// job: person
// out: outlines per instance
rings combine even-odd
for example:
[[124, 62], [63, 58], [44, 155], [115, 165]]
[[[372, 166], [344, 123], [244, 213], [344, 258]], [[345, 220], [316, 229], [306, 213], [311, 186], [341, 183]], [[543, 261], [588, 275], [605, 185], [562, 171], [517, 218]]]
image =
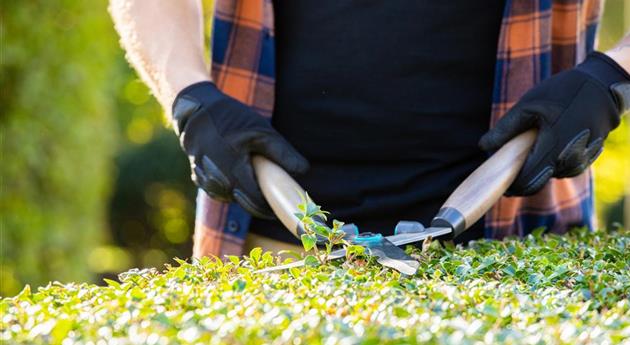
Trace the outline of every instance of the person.
[[292, 174], [304, 189], [336, 219], [357, 224], [362, 231], [391, 232], [398, 219], [419, 220], [426, 225], [454, 188], [491, 153], [519, 133], [536, 126], [539, 130], [536, 142], [514, 183], [485, 217], [462, 235], [460, 242], [482, 237], [499, 238], [510, 235], [524, 235], [539, 225], [559, 234], [574, 226], [593, 227], [593, 189], [589, 165], [598, 157], [607, 134], [619, 125], [621, 115], [629, 104], [630, 34], [606, 54], [592, 50], [601, 6], [598, 0], [539, 1], [517, 0], [465, 1], [350, 1], [216, 0], [213, 13], [211, 74], [205, 60], [203, 5], [200, 1], [110, 0], [110, 10], [128, 58], [172, 118], [174, 128], [191, 163], [192, 179], [199, 188], [193, 256], [240, 254], [244, 247], [261, 246], [276, 249], [300, 243], [274, 218], [256, 182], [250, 159], [255, 153], [267, 157]]

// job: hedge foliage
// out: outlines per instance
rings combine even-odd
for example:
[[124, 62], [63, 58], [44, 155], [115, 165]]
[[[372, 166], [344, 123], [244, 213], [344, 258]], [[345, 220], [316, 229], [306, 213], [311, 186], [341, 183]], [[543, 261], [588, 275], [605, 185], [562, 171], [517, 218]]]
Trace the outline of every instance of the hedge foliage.
[[112, 174], [112, 160], [117, 131], [112, 114], [117, 75], [114, 71], [121, 58], [110, 20], [105, 12], [106, 0], [88, 1], [67, 0], [41, 1], [7, 1], [2, 8], [2, 57], [0, 77], [2, 114], [0, 121], [2, 160], [0, 171], [2, 190], [0, 209], [2, 236], [0, 250], [0, 295], [12, 295], [18, 292], [26, 281], [37, 286], [53, 279], [65, 281], [88, 280], [91, 276], [85, 259], [102, 236], [105, 228], [106, 202]]
[[252, 270], [276, 264], [280, 260], [255, 248], [246, 258], [231, 257], [224, 261], [206, 258], [194, 263], [184, 262], [160, 272], [154, 269], [132, 270], [120, 275], [121, 282], [109, 281], [107, 287], [84, 284], [51, 284], [33, 293], [27, 286], [18, 296], [0, 300], [1, 339], [14, 343], [45, 344], [85, 344], [99, 340], [120, 344], [399, 344], [439, 343], [456, 344], [504, 343], [511, 344], [629, 344], [630, 337], [630, 232], [607, 233], [579, 230], [564, 237], [552, 235], [542, 237], [539, 231], [522, 240], [479, 241], [466, 248], [441, 247], [435, 241], [423, 249], [407, 247], [421, 263], [420, 271], [413, 277], [402, 276], [398, 272], [383, 268], [368, 258], [349, 262], [333, 262], [317, 267], [306, 267], [278, 273], [256, 274]]

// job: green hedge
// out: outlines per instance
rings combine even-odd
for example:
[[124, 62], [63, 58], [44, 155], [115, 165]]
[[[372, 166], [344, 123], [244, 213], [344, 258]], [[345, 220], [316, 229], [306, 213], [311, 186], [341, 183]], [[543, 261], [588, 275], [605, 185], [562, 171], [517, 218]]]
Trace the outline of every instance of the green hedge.
[[48, 1], [4, 1], [2, 9], [2, 58], [0, 75], [2, 115], [0, 121], [2, 160], [0, 167], [1, 194], [0, 205], [1, 237], [0, 256], [0, 295], [12, 295], [18, 292], [25, 282], [38, 285], [53, 279], [64, 281], [91, 279], [86, 259], [90, 251], [101, 238], [105, 225], [106, 200], [108, 196], [112, 170], [111, 162], [117, 133], [111, 100], [118, 86], [113, 70], [122, 59], [106, 9], [107, 0], [87, 1], [72, 0]]
[[206, 258], [194, 264], [183, 262], [160, 273], [156, 269], [133, 270], [120, 275], [121, 283], [109, 281], [107, 287], [84, 284], [52, 284], [34, 293], [27, 287], [16, 298], [5, 298], [0, 303], [0, 337], [10, 343], [59, 344], [85, 343], [99, 339], [121, 343], [154, 344], [356, 344], [409, 344], [430, 343], [465, 344], [493, 343], [556, 344], [628, 344], [630, 337], [630, 232], [609, 233], [578, 231], [564, 237], [553, 235], [541, 237], [539, 231], [522, 240], [486, 241], [475, 242], [468, 248], [441, 248], [435, 241], [423, 250], [407, 247], [421, 263], [420, 271], [414, 277], [406, 277], [365, 259], [342, 263], [333, 262], [317, 267], [307, 267], [279, 273], [253, 274], [253, 269], [275, 265], [273, 255], [254, 249], [247, 258], [231, 257], [225, 261]]

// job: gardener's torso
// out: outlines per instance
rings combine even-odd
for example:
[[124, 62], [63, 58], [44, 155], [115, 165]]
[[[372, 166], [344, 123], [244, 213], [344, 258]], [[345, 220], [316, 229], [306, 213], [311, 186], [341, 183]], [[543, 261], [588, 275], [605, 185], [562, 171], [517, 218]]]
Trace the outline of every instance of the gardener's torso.
[[[311, 163], [310, 172], [296, 179], [316, 201], [332, 213], [332, 217], [359, 225], [360, 229], [388, 233], [399, 219], [413, 219], [428, 222], [450, 193], [486, 157], [477, 147], [478, 138], [488, 129], [497, 40], [504, 0], [472, 1], [467, 0], [439, 1], [359, 0], [353, 1], [275, 0], [276, 60], [276, 99], [273, 124]], [[254, 220], [250, 231], [287, 241], [293, 239], [278, 223]]]

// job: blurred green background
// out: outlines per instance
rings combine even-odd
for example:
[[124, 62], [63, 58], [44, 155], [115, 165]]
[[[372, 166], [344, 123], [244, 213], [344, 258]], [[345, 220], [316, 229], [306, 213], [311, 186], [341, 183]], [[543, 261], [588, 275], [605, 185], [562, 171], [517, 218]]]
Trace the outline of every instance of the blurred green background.
[[[189, 257], [191, 250], [195, 190], [190, 182], [187, 160], [180, 151], [176, 138], [166, 126], [161, 109], [125, 61], [106, 8], [106, 0], [85, 1], [62, 0], [58, 1], [16, 1], [3, 3], [0, 33], [2, 41], [0, 83], [0, 143], [2, 155], [0, 170], [0, 296], [14, 295], [27, 283], [37, 286], [52, 280], [67, 281], [96, 281], [132, 267], [161, 266], [174, 257]], [[604, 153], [596, 164], [597, 208], [601, 226], [610, 227], [630, 216], [630, 126], [627, 119], [610, 137]], [[606, 5], [599, 49], [609, 49], [630, 26], [630, 5], [621, 0], [609, 0]]]

